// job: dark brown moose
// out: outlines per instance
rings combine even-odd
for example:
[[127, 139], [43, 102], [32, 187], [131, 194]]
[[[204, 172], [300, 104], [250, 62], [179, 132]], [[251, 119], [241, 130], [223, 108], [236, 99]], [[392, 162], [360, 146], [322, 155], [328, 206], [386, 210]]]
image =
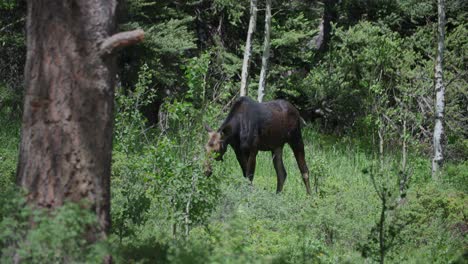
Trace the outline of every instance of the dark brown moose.
[[[298, 110], [291, 104], [284, 100], [278, 100], [262, 103], [258, 103], [247, 97], [240, 97], [233, 105], [227, 117], [221, 126], [217, 131], [213, 131], [209, 126], [205, 125], [205, 129], [209, 132], [209, 140], [206, 146], [207, 153], [216, 152], [217, 154], [216, 160], [221, 160], [229, 145], [233, 148], [244, 175], [251, 181], [253, 180], [256, 163], [256, 156], [259, 151], [271, 151], [273, 162], [277, 175], [277, 193], [281, 192], [287, 175], [283, 162], [282, 154], [285, 143], [289, 144], [293, 151], [304, 181], [307, 193], [310, 195], [310, 189], [308, 168], [305, 161], [305, 154], [300, 125], [301, 120]], [[208, 161], [206, 168], [206, 174], [211, 175], [211, 167]]]

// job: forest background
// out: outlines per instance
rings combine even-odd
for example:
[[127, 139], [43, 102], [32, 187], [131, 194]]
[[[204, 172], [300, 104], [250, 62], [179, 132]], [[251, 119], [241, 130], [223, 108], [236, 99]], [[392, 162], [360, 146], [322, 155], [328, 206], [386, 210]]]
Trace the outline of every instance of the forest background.
[[[445, 164], [437, 180], [431, 177], [432, 144], [434, 121], [434, 67], [437, 54], [437, 2], [430, 0], [388, 0], [272, 1], [271, 46], [264, 101], [280, 98], [287, 99], [299, 109], [306, 122], [303, 133], [310, 172], [319, 190], [309, 198], [305, 195], [298, 170], [289, 147], [285, 153], [285, 165], [289, 175], [282, 195], [274, 195], [275, 175], [269, 152], [259, 155], [253, 187], [244, 180], [234, 155], [230, 149], [223, 163], [216, 163], [212, 178], [203, 176], [204, 144], [207, 136], [202, 123], [218, 126], [239, 94], [242, 60], [250, 14], [249, 2], [232, 0], [166, 1], [129, 0], [119, 6], [121, 30], [140, 28], [145, 31], [145, 42], [122, 51], [118, 59], [118, 76], [111, 185], [111, 207], [112, 229], [108, 239], [99, 243], [89, 243], [81, 237], [84, 229], [96, 221], [94, 216], [72, 204], [67, 204], [52, 214], [23, 207], [24, 201], [15, 186], [23, 97], [23, 74], [26, 57], [25, 25], [26, 5], [24, 1], [0, 1], [0, 246], [2, 263], [10, 263], [15, 253], [32, 263], [57, 262], [100, 262], [102, 256], [111, 253], [116, 262], [165, 263], [359, 263], [367, 261], [404, 263], [464, 263], [467, 257], [468, 203], [468, 96], [467, 73], [468, 41], [468, 2], [461, 0], [446, 0], [444, 82], [446, 87], [445, 136]], [[249, 76], [249, 96], [256, 99], [260, 73], [264, 28], [265, 2], [259, 0]], [[29, 228], [28, 220], [35, 218], [36, 228]]]

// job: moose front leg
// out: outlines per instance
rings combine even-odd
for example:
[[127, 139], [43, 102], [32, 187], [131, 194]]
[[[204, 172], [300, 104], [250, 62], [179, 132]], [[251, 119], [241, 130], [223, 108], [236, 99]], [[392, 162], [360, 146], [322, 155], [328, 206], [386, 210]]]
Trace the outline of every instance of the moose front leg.
[[251, 183], [253, 182], [254, 175], [256, 164], [256, 156], [258, 152], [259, 151], [250, 151], [249, 156], [247, 162], [246, 170], [246, 174]]
[[236, 156], [237, 159], [242, 170], [242, 172], [244, 177], [247, 177], [247, 170], [246, 172], [247, 167], [248, 157], [248, 153], [243, 152], [237, 148], [234, 148], [234, 149]]

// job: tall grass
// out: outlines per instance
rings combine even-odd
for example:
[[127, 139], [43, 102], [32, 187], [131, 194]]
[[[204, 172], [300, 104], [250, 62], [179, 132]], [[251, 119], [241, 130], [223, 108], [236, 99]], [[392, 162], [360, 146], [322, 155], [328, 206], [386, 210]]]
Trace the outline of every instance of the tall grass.
[[[257, 165], [253, 185], [244, 179], [232, 149], [228, 149], [223, 162], [214, 162], [212, 178], [201, 178], [201, 158], [197, 156], [202, 154], [201, 125], [192, 134], [158, 137], [153, 145], [144, 146], [132, 152], [125, 152], [118, 146], [114, 149], [112, 210], [115, 229], [109, 239], [116, 263], [359, 263], [375, 261], [375, 249], [377, 245], [374, 232], [382, 208], [369, 173], [375, 163], [372, 149], [354, 139], [332, 137], [320, 134], [310, 127], [303, 131], [307, 163], [310, 171], [312, 185], [314, 175], [318, 175], [318, 193], [307, 196], [297, 164], [289, 146], [285, 146], [283, 158], [288, 175], [282, 194], [276, 194], [276, 175], [269, 152], [260, 152], [257, 158]], [[446, 175], [447, 181], [435, 184], [430, 181], [429, 160], [423, 157], [413, 156], [410, 160], [413, 176], [406, 202], [397, 209], [389, 209], [386, 226], [396, 226], [398, 232], [391, 237], [395, 243], [388, 251], [386, 261], [392, 263], [462, 263], [467, 244], [466, 221], [468, 202], [466, 195], [466, 177], [463, 171], [464, 164], [450, 165]], [[199, 214], [193, 221], [188, 237], [183, 236], [180, 224], [177, 234], [173, 233], [173, 222], [184, 216], [179, 214], [173, 215], [171, 200], [161, 195], [170, 194], [183, 201], [193, 175], [198, 175], [194, 213]], [[0, 127], [0, 141], [6, 147], [0, 150], [1, 155], [0, 178], [2, 184], [12, 184], [19, 136], [19, 126], [13, 124]], [[380, 181], [394, 191], [397, 183], [397, 174], [393, 168], [398, 162], [398, 154], [389, 154], [386, 161], [388, 172]], [[173, 146], [177, 138], [184, 138], [183, 147]], [[160, 185], [165, 184], [175, 177], [168, 185]]]
[[[365, 255], [360, 249], [365, 245], [376, 246], [372, 231], [377, 225], [381, 204], [368, 172], [375, 163], [372, 151], [350, 141], [323, 136], [309, 128], [304, 133], [306, 157], [311, 175], [318, 172], [318, 192], [308, 198], [292, 151], [287, 145], [284, 150], [284, 162], [288, 175], [283, 192], [275, 195], [276, 177], [271, 158], [271, 153], [261, 151], [257, 157], [257, 165], [254, 180], [252, 185], [243, 177], [233, 151], [229, 150], [225, 155], [224, 162], [216, 164], [213, 177], [221, 177], [223, 186], [217, 209], [208, 222], [192, 232], [191, 239], [196, 244], [204, 240], [202, 248], [211, 248], [203, 262], [224, 263], [240, 263], [251, 262], [270, 263], [274, 262], [287, 263], [339, 263], [343, 262], [360, 263], [366, 260], [372, 260], [374, 256]], [[414, 261], [415, 256], [424, 262], [445, 259], [454, 259], [463, 252], [463, 240], [466, 235], [452, 236], [446, 225], [437, 227], [427, 222], [428, 216], [414, 216], [413, 214], [427, 214], [440, 219], [440, 215], [419, 211], [412, 206], [418, 207], [420, 202], [417, 196], [429, 188], [427, 182], [419, 180], [418, 185], [410, 189], [409, 206], [402, 206], [400, 210], [428, 226], [421, 231], [417, 225], [401, 227], [401, 235], [392, 235], [391, 239], [402, 243], [393, 247], [387, 256], [388, 260], [396, 262]], [[437, 252], [429, 257], [421, 257], [420, 240], [403, 241], [421, 232], [430, 237], [439, 231], [448, 235], [441, 241], [452, 243], [449, 250], [439, 250], [436, 245], [428, 241], [426, 251]], [[398, 182], [397, 175], [394, 168], [398, 161], [398, 156], [392, 155], [386, 159], [388, 173], [379, 181], [395, 190]], [[451, 213], [456, 215], [465, 209], [460, 204], [466, 204], [466, 197], [458, 193], [456, 202]], [[438, 190], [433, 196], [441, 198], [455, 190]], [[425, 174], [428, 170], [415, 166], [416, 174]], [[388, 220], [387, 225], [396, 225], [397, 220]], [[445, 205], [439, 204], [438, 210], [445, 210]], [[463, 217], [459, 217], [457, 221], [463, 222]]]

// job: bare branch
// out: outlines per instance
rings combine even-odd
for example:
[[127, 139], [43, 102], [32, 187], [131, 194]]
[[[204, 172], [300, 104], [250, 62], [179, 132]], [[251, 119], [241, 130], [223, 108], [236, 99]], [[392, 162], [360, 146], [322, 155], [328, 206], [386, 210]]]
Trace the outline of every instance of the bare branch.
[[122, 32], [113, 35], [103, 41], [100, 47], [100, 51], [99, 52], [101, 56], [103, 55], [110, 54], [114, 52], [118, 49], [124, 47], [136, 44], [144, 40], [144, 31], [138, 28], [137, 30]]
[[23, 17], [11, 23], [6, 25], [0, 29], [0, 32], [2, 32], [6, 30], [8, 28], [24, 21], [25, 19], [25, 17]]
[[450, 80], [447, 82], [445, 86], [446, 88], [456, 80], [457, 80], [462, 76], [466, 74], [467, 74], [468, 71], [464, 71], [460, 72]]
[[421, 125], [419, 125], [419, 128], [422, 133], [428, 138], [432, 138], [432, 133], [427, 130]]

